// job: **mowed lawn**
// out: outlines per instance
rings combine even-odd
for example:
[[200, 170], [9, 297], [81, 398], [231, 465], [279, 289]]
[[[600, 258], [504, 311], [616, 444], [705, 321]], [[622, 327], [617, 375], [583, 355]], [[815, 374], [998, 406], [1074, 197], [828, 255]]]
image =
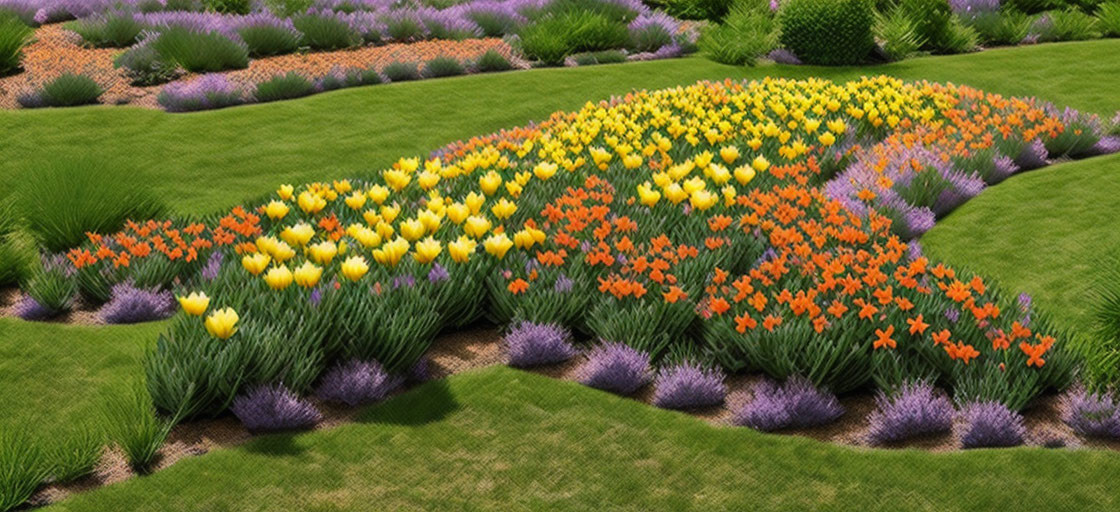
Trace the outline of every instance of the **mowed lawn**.
[[429, 383], [363, 412], [357, 423], [306, 434], [264, 436], [243, 446], [184, 460], [166, 470], [80, 495], [46, 510], [71, 511], [181, 511], [540, 510], [735, 510], [938, 511], [991, 510], [1102, 511], [1120, 508], [1113, 475], [1120, 473], [1120, 454], [1111, 451], [1020, 449], [983, 450], [937, 455], [918, 451], [858, 450], [795, 437], [763, 434], [744, 428], [714, 427], [686, 414], [662, 410], [572, 383], [501, 367], [491, 367]]

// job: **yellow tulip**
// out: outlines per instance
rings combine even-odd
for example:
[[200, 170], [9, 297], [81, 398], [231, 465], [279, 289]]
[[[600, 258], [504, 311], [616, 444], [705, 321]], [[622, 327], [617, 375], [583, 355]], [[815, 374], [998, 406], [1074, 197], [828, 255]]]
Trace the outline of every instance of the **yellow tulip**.
[[399, 159], [396, 165], [403, 171], [408, 173], [412, 173], [416, 171], [419, 167], [420, 161], [419, 157], [403, 158]]
[[275, 261], [282, 263], [288, 261], [296, 255], [295, 251], [285, 242], [277, 242], [270, 254]]
[[513, 241], [508, 238], [504, 233], [492, 235], [484, 241], [484, 247], [486, 251], [500, 259], [502, 259], [508, 251], [513, 245]]
[[246, 254], [242, 259], [242, 265], [252, 275], [258, 275], [265, 270], [271, 261], [271, 257], [267, 254], [261, 253]]
[[694, 162], [696, 166], [702, 169], [707, 167], [710, 164], [714, 157], [712, 153], [708, 151], [704, 151], [693, 158], [693, 162]]
[[500, 175], [493, 171], [490, 172], [479, 178], [479, 185], [485, 195], [493, 195], [502, 182]]
[[437, 173], [425, 170], [420, 173], [417, 181], [419, 186], [426, 191], [431, 189], [436, 186], [440, 179], [440, 175]]
[[280, 235], [284, 241], [291, 245], [295, 245], [302, 246], [307, 244], [315, 234], [314, 228], [305, 222], [301, 222], [295, 225], [285, 228]]
[[278, 196], [283, 200], [287, 201], [291, 199], [293, 195], [294, 191], [294, 187], [289, 184], [281, 185], [277, 191]]
[[305, 212], [312, 215], [316, 214], [326, 207], [326, 200], [322, 197], [309, 191], [303, 191], [298, 197], [298, 203], [301, 209]]
[[413, 257], [420, 263], [425, 264], [432, 262], [441, 252], [442, 248], [440, 242], [431, 237], [427, 237], [426, 239], [416, 244]]
[[652, 207], [661, 199], [661, 193], [653, 189], [649, 182], [646, 182], [636, 188], [638, 188], [639, 201], [644, 205]]
[[470, 214], [470, 209], [465, 204], [456, 202], [446, 207], [446, 217], [456, 224], [461, 224]]
[[265, 206], [265, 213], [270, 219], [277, 220], [281, 219], [289, 213], [290, 207], [284, 202], [273, 200]]
[[457, 240], [448, 244], [449, 254], [454, 261], [459, 263], [463, 263], [467, 262], [476, 249], [477, 244], [473, 239], [463, 236]]
[[322, 268], [306, 261], [294, 271], [294, 280], [297, 285], [307, 288], [313, 287], [317, 285], [322, 275]]
[[352, 183], [348, 180], [342, 180], [340, 181], [336, 180], [332, 182], [334, 187], [338, 194], [346, 194], [352, 190]]
[[317, 243], [310, 246], [308, 248], [311, 259], [320, 264], [325, 265], [329, 264], [338, 253], [338, 248], [334, 242], [328, 240]]
[[756, 171], [748, 165], [744, 165], [735, 169], [734, 174], [735, 178], [740, 184], [745, 185], [751, 181], [756, 176]]
[[764, 172], [770, 167], [770, 163], [765, 157], [760, 155], [753, 160], [751, 164], [752, 168], [759, 172]]
[[709, 165], [705, 173], [710, 179], [718, 185], [722, 185], [731, 179], [731, 173], [725, 166], [714, 163]]
[[678, 204], [689, 197], [689, 193], [684, 190], [678, 183], [672, 183], [665, 187], [664, 192], [665, 197], [674, 204]]
[[259, 251], [267, 254], [273, 254], [276, 245], [280, 242], [271, 236], [263, 236], [257, 238], [255, 241], [255, 245]]
[[409, 242], [403, 238], [397, 237], [393, 241], [383, 244], [381, 248], [371, 251], [376, 262], [383, 265], [390, 266], [396, 266], [399, 261], [408, 250], [410, 246]]
[[547, 180], [554, 176], [558, 170], [558, 164], [551, 162], [540, 162], [534, 168], [533, 173], [538, 179]]
[[403, 222], [399, 225], [400, 235], [410, 242], [420, 239], [425, 233], [424, 224], [416, 219], [409, 219]]
[[622, 160], [623, 166], [627, 169], [635, 169], [642, 166], [643, 161], [642, 157], [638, 154], [630, 154], [623, 157]]
[[382, 220], [386, 223], [392, 223], [401, 212], [401, 208], [398, 204], [394, 203], [391, 205], [383, 205], [380, 209], [380, 215]]
[[737, 147], [731, 146], [727, 146], [720, 149], [720, 156], [723, 161], [728, 164], [732, 163], [740, 157], [740, 153]]
[[178, 296], [177, 299], [182, 308], [188, 315], [195, 316], [201, 316], [206, 310], [210, 303], [210, 299], [205, 293], [199, 292], [193, 292], [186, 297]]
[[823, 146], [828, 147], [834, 144], [837, 138], [830, 132], [826, 132], [817, 138]]
[[363, 212], [363, 218], [367, 224], [367, 225], [372, 226], [377, 224], [381, 219], [380, 215], [377, 210], [373, 209], [369, 209]]
[[476, 214], [480, 211], [485, 201], [485, 196], [478, 194], [472, 191], [464, 200], [465, 204], [469, 207], [471, 213]]
[[505, 219], [511, 216], [516, 211], [517, 207], [516, 205], [505, 198], [502, 198], [498, 203], [491, 208], [491, 212], [499, 219]]
[[382, 175], [387, 185], [394, 190], [399, 192], [405, 188], [411, 180], [411, 176], [405, 172], [393, 169], [395, 170], [385, 170]]
[[367, 199], [366, 195], [359, 191], [348, 196], [345, 200], [347, 206], [354, 210], [359, 210], [364, 206]]
[[481, 216], [473, 215], [468, 217], [463, 225], [464, 232], [473, 237], [478, 238], [482, 237], [487, 232], [491, 229], [491, 224], [489, 220]]
[[389, 223], [385, 222], [378, 222], [375, 227], [377, 233], [383, 240], [387, 240], [393, 237], [395, 233], [394, 229]]
[[694, 176], [694, 177], [688, 180], [683, 183], [683, 189], [685, 193], [691, 194], [698, 190], [706, 189], [706, 182], [698, 176]]
[[224, 340], [230, 338], [237, 330], [236, 324], [239, 320], [238, 314], [231, 308], [226, 308], [212, 312], [205, 320], [204, 325], [210, 335], [216, 338]]
[[271, 268], [265, 275], [264, 279], [268, 286], [274, 290], [282, 290], [288, 287], [293, 282], [293, 275], [286, 265], [279, 265], [281, 266]]
[[355, 282], [362, 278], [369, 271], [369, 265], [363, 257], [355, 255], [346, 259], [340, 266], [340, 271], [344, 277]]
[[374, 185], [369, 190], [367, 194], [371, 200], [380, 205], [387, 199], [390, 194], [390, 190], [386, 187], [381, 185]]
[[718, 197], [710, 192], [709, 191], [700, 189], [701, 190], [696, 190], [691, 193], [689, 199], [691, 205], [698, 210], [705, 210], [715, 205], [717, 201]]
[[430, 210], [423, 210], [418, 213], [417, 218], [421, 223], [427, 233], [434, 233], [439, 229], [441, 222], [441, 216]]
[[364, 247], [369, 248], [377, 246], [381, 243], [381, 238], [379, 234], [371, 229], [363, 226], [350, 235]]

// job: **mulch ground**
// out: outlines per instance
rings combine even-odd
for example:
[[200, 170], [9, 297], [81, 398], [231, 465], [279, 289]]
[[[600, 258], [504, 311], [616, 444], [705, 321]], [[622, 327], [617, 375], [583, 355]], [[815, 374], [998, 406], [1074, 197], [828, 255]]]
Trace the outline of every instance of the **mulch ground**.
[[[134, 87], [119, 69], [114, 68], [113, 61], [123, 49], [95, 49], [83, 47], [79, 36], [57, 24], [37, 28], [33, 42], [24, 49], [23, 72], [0, 79], [0, 108], [10, 109], [19, 108], [17, 101], [18, 95], [33, 90], [64, 73], [82, 74], [91, 78], [105, 90], [100, 102], [107, 104], [125, 104], [149, 108], [159, 108], [155, 98], [162, 86]], [[462, 61], [475, 59], [492, 49], [503, 55], [518, 67], [528, 67], [502, 39], [488, 38], [459, 41], [430, 41], [359, 48], [341, 51], [294, 54], [251, 60], [248, 69], [223, 72], [231, 81], [247, 90], [251, 90], [253, 85], [279, 74], [297, 71], [310, 78], [318, 78], [337, 70], [380, 68], [394, 62], [413, 62], [418, 64], [442, 56], [453, 57]], [[185, 74], [176, 81], [188, 81], [200, 76], [196, 74]]]

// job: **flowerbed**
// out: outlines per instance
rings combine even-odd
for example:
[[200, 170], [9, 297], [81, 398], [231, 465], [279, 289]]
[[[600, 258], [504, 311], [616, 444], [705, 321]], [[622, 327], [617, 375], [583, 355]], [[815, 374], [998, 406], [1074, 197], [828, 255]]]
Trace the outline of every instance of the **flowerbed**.
[[[615, 373], [638, 385], [656, 375], [666, 404], [676, 407], [718, 399], [720, 374], [755, 371], [780, 381], [796, 376], [831, 394], [872, 387], [884, 391], [883, 404], [910, 403], [886, 398], [923, 382], [945, 388], [958, 404], [996, 402], [1015, 412], [1042, 392], [1067, 388], [1079, 363], [1060, 332], [1024, 298], [1008, 295], [979, 276], [928, 259], [911, 237], [921, 232], [912, 218], [942, 215], [983, 188], [988, 164], [1016, 168], [1042, 144], [1051, 157], [1094, 152], [1105, 146], [1096, 119], [1030, 99], [1011, 99], [962, 87], [875, 77], [839, 85], [823, 80], [708, 83], [631, 95], [553, 116], [541, 124], [455, 143], [424, 159], [409, 157], [366, 179], [281, 187], [274, 196], [211, 221], [133, 223], [121, 233], [97, 236], [68, 254], [72, 269], [54, 270], [87, 300], [108, 296], [116, 283], [176, 292], [184, 309], [145, 361], [149, 389], [159, 409], [178, 418], [219, 414], [244, 393], [282, 385], [295, 396], [312, 393], [331, 367], [373, 367], [400, 377], [412, 371], [437, 333], [482, 319], [518, 326], [521, 361], [544, 361], [530, 344], [541, 338], [549, 354], [571, 355], [562, 332], [538, 337], [526, 322], [633, 349], [622, 358], [618, 346], [593, 352], [585, 377], [607, 389], [634, 389], [616, 382]], [[756, 419], [747, 422], [770, 425], [812, 420]]]

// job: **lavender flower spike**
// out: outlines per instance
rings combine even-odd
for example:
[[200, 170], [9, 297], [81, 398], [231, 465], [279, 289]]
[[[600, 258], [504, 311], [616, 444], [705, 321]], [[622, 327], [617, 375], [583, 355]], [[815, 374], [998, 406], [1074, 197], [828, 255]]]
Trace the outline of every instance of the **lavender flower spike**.
[[719, 370], [707, 369], [693, 363], [684, 363], [679, 365], [663, 368], [658, 372], [653, 402], [655, 406], [671, 409], [687, 409], [711, 406], [722, 403], [727, 393], [727, 389], [723, 382], [724, 375]]
[[649, 355], [621, 343], [606, 342], [591, 350], [587, 355], [587, 360], [578, 370], [578, 380], [585, 385], [595, 388], [624, 395], [632, 394], [649, 381]]
[[1073, 389], [1062, 398], [1062, 419], [1080, 436], [1110, 439], [1120, 439], [1120, 402], [1111, 393], [1091, 393], [1083, 389]]
[[948, 398], [936, 392], [930, 384], [922, 382], [902, 386], [893, 397], [880, 392], [877, 398], [878, 409], [870, 416], [869, 440], [874, 444], [886, 444], [901, 441], [923, 435], [946, 432], [951, 430], [954, 410]]
[[310, 403], [301, 399], [282, 385], [256, 387], [234, 399], [231, 410], [247, 429], [253, 432], [300, 429], [310, 428], [321, 420], [321, 414]]
[[837, 419], [845, 412], [834, 394], [818, 389], [809, 380], [799, 376], [790, 377], [783, 385], [767, 378], [753, 387], [753, 399], [737, 412], [734, 420], [735, 424], [748, 426], [763, 431], [773, 431], [789, 428], [803, 428], [827, 424]]
[[517, 367], [528, 367], [559, 363], [567, 360], [575, 355], [575, 351], [568, 341], [569, 333], [562, 327], [550, 324], [539, 324], [528, 322], [521, 322], [510, 331], [505, 337], [505, 341], [509, 354], [509, 365]]
[[163, 319], [172, 316], [177, 309], [177, 303], [171, 292], [152, 289], [137, 288], [130, 283], [121, 283], [113, 286], [110, 300], [99, 310], [99, 315], [104, 322], [110, 324], [126, 324], [146, 322]]
[[337, 365], [325, 374], [316, 394], [321, 400], [340, 402], [353, 406], [380, 401], [403, 383], [403, 379], [388, 374], [378, 362], [370, 362], [354, 360]]
[[966, 448], [999, 447], [1017, 446], [1022, 444], [1026, 432], [1023, 417], [1018, 413], [997, 402], [980, 402], [965, 406], [962, 414], [965, 420], [964, 427], [961, 434], [962, 445]]

